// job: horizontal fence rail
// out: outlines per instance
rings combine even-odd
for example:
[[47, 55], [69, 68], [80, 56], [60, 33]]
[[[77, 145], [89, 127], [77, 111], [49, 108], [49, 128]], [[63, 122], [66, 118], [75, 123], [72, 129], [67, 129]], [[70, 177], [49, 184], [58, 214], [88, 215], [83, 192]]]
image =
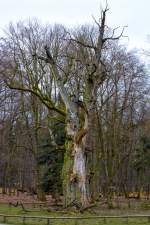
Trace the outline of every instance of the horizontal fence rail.
[[43, 220], [47, 221], [47, 225], [53, 224], [52, 223], [52, 221], [55, 220], [76, 220], [74, 221], [89, 219], [103, 219], [105, 224], [106, 222], [107, 224], [107, 219], [126, 219], [127, 224], [128, 223], [128, 219], [133, 218], [131, 219], [136, 218], [136, 219], [139, 218], [147, 218], [149, 223], [150, 223], [150, 215], [131, 215], [115, 216], [93, 216], [77, 217], [52, 217], [36, 216], [28, 216], [16, 215], [12, 215], [0, 214], [0, 218], [3, 218], [3, 222], [6, 223], [7, 223], [7, 219], [10, 218], [16, 218], [21, 219], [21, 220], [24, 225], [26, 221], [27, 223], [27, 220], [32, 219], [36, 220], [37, 219]]

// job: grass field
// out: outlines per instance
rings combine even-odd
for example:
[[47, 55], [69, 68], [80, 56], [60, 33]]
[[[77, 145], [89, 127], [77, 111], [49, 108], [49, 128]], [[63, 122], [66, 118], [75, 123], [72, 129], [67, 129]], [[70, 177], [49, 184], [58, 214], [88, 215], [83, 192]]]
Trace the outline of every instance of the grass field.
[[[56, 225], [101, 225], [105, 224], [110, 225], [123, 225], [127, 224], [132, 225], [146, 225], [150, 224], [150, 222], [148, 222], [148, 218], [138, 218], [140, 219], [129, 218], [128, 220], [125, 218], [118, 219], [114, 218], [107, 218], [106, 220], [102, 219], [76, 219], [71, 220], [61, 219], [50, 220], [49, 224]], [[24, 212], [21, 207], [9, 207], [8, 204], [0, 204], [0, 214], [13, 215], [32, 216], [40, 216], [45, 217], [43, 216], [50, 217], [65, 217], [69, 216], [73, 217], [77, 216], [84, 217], [89, 216], [93, 216], [95, 215], [86, 212], [83, 214], [81, 214], [73, 212], [49, 212], [46, 210], [41, 210], [34, 212]], [[47, 225], [47, 220], [35, 219], [28, 219], [26, 220], [25, 220], [24, 224], [29, 225]], [[23, 224], [21, 219], [15, 218], [7, 218], [6, 224], [16, 224], [20, 225]], [[113, 214], [111, 210], [110, 212], [111, 214], [122, 215], [121, 211], [115, 210], [114, 209]], [[105, 214], [101, 212], [100, 213], [99, 215], [107, 215], [109, 211], [108, 210]], [[3, 223], [3, 217], [0, 217], [0, 222]], [[148, 211], [146, 212], [148, 213], [142, 213], [145, 214], [150, 215]], [[123, 214], [125, 215], [125, 211]], [[137, 211], [136, 214], [138, 214]]]

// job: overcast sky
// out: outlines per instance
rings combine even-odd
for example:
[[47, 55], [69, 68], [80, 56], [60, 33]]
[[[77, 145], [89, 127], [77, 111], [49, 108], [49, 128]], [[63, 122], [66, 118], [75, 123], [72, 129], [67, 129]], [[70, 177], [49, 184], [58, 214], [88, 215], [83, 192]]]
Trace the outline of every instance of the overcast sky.
[[[92, 15], [97, 19], [100, 15], [100, 5], [105, 6], [105, 0], [0, 0], [0, 29], [4, 28], [10, 21], [16, 22], [17, 21], [26, 19], [36, 17], [44, 23], [46, 22], [53, 23], [62, 23], [68, 26], [78, 25], [84, 23], [93, 23]], [[125, 39], [127, 40], [130, 47], [144, 48], [146, 46], [147, 36], [150, 32], [150, 0], [108, 0], [109, 8], [107, 23], [112, 27], [118, 27], [129, 26], [126, 29], [125, 34], [129, 36], [129, 40]]]

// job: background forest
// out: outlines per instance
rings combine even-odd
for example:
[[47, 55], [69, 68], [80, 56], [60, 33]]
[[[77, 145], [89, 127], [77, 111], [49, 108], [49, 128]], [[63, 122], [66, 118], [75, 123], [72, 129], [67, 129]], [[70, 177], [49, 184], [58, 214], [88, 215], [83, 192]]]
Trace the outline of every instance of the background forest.
[[[105, 24], [106, 8], [99, 23], [95, 19], [95, 25], [85, 25], [72, 29], [68, 29], [61, 25], [42, 25], [36, 20], [10, 24], [4, 36], [0, 38], [0, 185], [3, 193], [11, 193], [14, 189], [20, 191], [26, 191], [37, 195], [39, 200], [45, 200], [45, 195], [50, 194], [57, 200], [63, 195], [65, 206], [78, 200], [80, 205], [85, 207], [103, 197], [107, 200], [108, 206], [112, 208], [112, 200], [115, 195], [129, 197], [133, 195], [138, 198], [145, 196], [148, 200], [150, 196], [150, 104], [149, 71], [135, 52], [129, 50], [119, 42], [123, 37], [124, 28], [120, 35], [116, 36], [116, 29], [108, 28]], [[77, 151], [76, 147], [81, 147], [83, 155], [76, 156]], [[75, 162], [84, 157], [85, 167], [83, 163], [79, 172], [80, 162]], [[89, 128], [83, 129], [86, 125], [86, 115], [88, 119]], [[86, 136], [86, 145], [82, 140]], [[74, 119], [76, 114], [80, 121]], [[73, 108], [77, 114], [71, 113]], [[85, 174], [81, 174], [85, 168]], [[83, 188], [83, 177], [85, 183]], [[67, 129], [72, 129], [70, 133]], [[72, 133], [75, 129], [76, 134]]]

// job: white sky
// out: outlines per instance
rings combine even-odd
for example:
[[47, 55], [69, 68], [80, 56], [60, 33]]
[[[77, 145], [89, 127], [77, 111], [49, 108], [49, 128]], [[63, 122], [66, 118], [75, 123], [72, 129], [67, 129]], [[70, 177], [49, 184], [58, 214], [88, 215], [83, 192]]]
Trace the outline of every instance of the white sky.
[[[11, 21], [15, 22], [21, 20], [36, 17], [44, 23], [46, 22], [53, 23], [62, 23], [68, 26], [77, 25], [84, 23], [93, 23], [92, 14], [95, 18], [99, 18], [100, 14], [100, 5], [105, 6], [105, 0], [0, 0], [0, 28], [4, 28]], [[107, 19], [108, 24], [112, 27], [122, 27], [126, 25], [129, 27], [126, 28], [125, 35], [128, 35], [129, 39], [125, 41], [128, 42], [130, 48], [143, 48], [147, 46], [147, 35], [150, 34], [150, 0], [108, 0], [110, 10], [109, 10]]]

